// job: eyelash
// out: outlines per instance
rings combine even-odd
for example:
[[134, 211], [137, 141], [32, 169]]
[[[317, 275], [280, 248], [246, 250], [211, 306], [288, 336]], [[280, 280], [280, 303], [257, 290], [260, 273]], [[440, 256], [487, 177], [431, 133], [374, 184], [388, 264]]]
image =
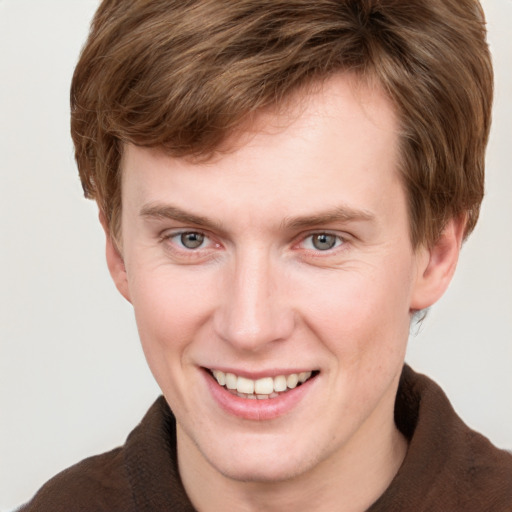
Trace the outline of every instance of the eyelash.
[[[173, 239], [178, 239], [184, 235], [199, 235], [205, 238], [203, 242], [211, 241], [211, 237], [206, 233], [199, 230], [183, 230], [178, 232], [164, 233], [160, 238], [160, 242], [164, 243], [169, 242], [169, 245], [171, 245], [173, 250], [177, 251], [191, 255], [205, 249], [202, 245], [196, 248], [188, 248], [184, 246], [180, 241], [173, 242]], [[221, 247], [219, 243], [214, 244], [215, 248]]]
[[[160, 242], [164, 243], [169, 242], [170, 250], [192, 258], [196, 257], [204, 256], [203, 251], [211, 248], [216, 249], [220, 248], [222, 244], [213, 242], [208, 234], [199, 230], [183, 230], [178, 232], [164, 233], [160, 238]], [[306, 241], [310, 240], [310, 245], [313, 244], [313, 237], [318, 237], [322, 235], [336, 237], [335, 245], [331, 248], [327, 248], [323, 250], [312, 247], [302, 247], [308, 253], [317, 257], [324, 255], [329, 256], [341, 250], [346, 250], [347, 237], [328, 231], [314, 231], [301, 236], [298, 242], [293, 244], [294, 248], [305, 244]], [[193, 235], [199, 235], [205, 238], [203, 242], [209, 241], [214, 247], [203, 247], [202, 245], [196, 248], [186, 248], [178, 238], [188, 234]], [[178, 239], [174, 243], [173, 239]]]

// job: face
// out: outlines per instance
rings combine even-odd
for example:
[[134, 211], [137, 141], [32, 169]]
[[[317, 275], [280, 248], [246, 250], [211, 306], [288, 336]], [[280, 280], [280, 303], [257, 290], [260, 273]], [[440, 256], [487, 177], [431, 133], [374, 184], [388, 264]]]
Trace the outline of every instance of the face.
[[169, 157], [157, 151], [128, 146], [124, 155], [122, 193], [122, 259], [111, 247], [110, 267], [119, 289], [133, 305], [142, 344], [151, 369], [178, 421], [179, 453], [189, 452], [228, 478], [260, 481], [286, 479], [341, 460], [349, 453], [380, 445], [393, 427], [393, 404], [408, 337], [411, 311], [420, 304], [421, 282], [427, 253], [411, 248], [405, 195], [397, 171], [397, 122], [389, 102], [378, 90], [358, 88], [345, 76], [331, 78], [318, 92], [302, 98], [289, 118], [263, 112], [249, 131], [231, 142], [231, 150], [203, 163]]

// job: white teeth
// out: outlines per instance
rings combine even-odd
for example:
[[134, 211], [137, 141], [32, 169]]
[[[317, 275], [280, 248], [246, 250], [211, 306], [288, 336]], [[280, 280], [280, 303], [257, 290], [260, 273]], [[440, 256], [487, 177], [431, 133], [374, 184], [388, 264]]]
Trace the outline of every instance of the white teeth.
[[280, 375], [273, 378], [269, 377], [262, 378], [255, 380], [239, 376], [232, 373], [225, 373], [219, 370], [212, 370], [212, 374], [219, 384], [234, 392], [234, 393], [243, 398], [256, 399], [265, 399], [278, 397], [278, 393], [286, 391], [288, 389], [294, 389], [299, 383], [303, 383], [311, 377], [312, 373], [311, 371], [306, 372], [294, 373], [287, 375]]
[[292, 374], [287, 377], [287, 387], [291, 389], [295, 388], [297, 386], [299, 379], [298, 374]]
[[[231, 390], [237, 389], [237, 376], [231, 373], [226, 373], [225, 376], [225, 384], [228, 390], [229, 389], [233, 389]], [[216, 378], [220, 385], [224, 385], [220, 383], [218, 378], [216, 376]], [[219, 371], [220, 374], [224, 373]]]
[[277, 392], [281, 392], [286, 390], [287, 386], [287, 380], [285, 376], [281, 375], [274, 378], [274, 391]]
[[213, 374], [219, 384], [219, 385], [224, 386], [226, 383], [226, 374], [223, 372], [217, 370], [213, 370]]
[[237, 382], [236, 388], [239, 393], [251, 394], [254, 393], [255, 382], [253, 380], [242, 377], [239, 376]]
[[254, 384], [254, 392], [257, 394], [261, 394], [268, 395], [274, 391], [274, 383], [273, 378], [269, 377], [265, 378], [264, 378], [256, 380]]
[[308, 379], [311, 377], [312, 372], [301, 372], [299, 375], [299, 382], [303, 383]]

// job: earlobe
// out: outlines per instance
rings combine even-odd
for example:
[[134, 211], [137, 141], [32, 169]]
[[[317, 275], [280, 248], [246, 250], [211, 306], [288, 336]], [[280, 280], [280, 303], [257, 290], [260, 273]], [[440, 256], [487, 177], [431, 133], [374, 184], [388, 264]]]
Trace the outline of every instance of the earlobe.
[[101, 212], [99, 215], [100, 221], [104, 230], [106, 238], [106, 257], [108, 269], [116, 287], [121, 294], [127, 301], [131, 302], [130, 298], [127, 274], [123, 257], [112, 237], [105, 218]]
[[440, 299], [450, 284], [456, 268], [464, 234], [465, 218], [461, 217], [452, 219], [447, 223], [439, 238], [431, 248], [422, 247], [417, 250], [418, 272], [411, 300], [411, 310], [416, 311], [428, 308]]

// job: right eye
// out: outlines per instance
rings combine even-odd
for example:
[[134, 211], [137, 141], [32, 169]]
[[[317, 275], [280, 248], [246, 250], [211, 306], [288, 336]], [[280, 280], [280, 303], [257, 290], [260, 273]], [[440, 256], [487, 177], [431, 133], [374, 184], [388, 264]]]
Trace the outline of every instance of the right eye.
[[161, 235], [160, 241], [163, 243], [166, 250], [176, 258], [179, 259], [189, 258], [193, 261], [207, 257], [212, 254], [211, 250], [218, 250], [223, 246], [214, 240], [204, 232], [191, 230], [169, 230]]
[[193, 250], [201, 248], [207, 239], [207, 238], [203, 233], [190, 231], [191, 232], [184, 232], [176, 234], [169, 238], [182, 247], [186, 249]]

